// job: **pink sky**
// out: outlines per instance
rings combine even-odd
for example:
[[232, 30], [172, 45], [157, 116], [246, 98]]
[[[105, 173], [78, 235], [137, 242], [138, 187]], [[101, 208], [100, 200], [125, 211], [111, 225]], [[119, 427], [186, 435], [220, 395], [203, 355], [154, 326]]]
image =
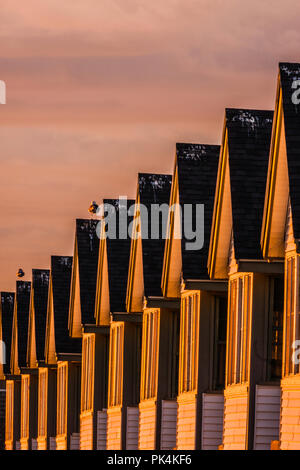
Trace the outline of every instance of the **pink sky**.
[[0, 175], [0, 290], [15, 289], [16, 270], [21, 266], [26, 272], [26, 279], [30, 279], [32, 268], [49, 267], [50, 254], [72, 255], [76, 217], [89, 217], [87, 209], [91, 200], [101, 201], [102, 197], [135, 196], [136, 172], [172, 172], [175, 142], [220, 143], [224, 107], [273, 108], [278, 61], [300, 61], [300, 30], [299, 25], [300, 3], [296, 0], [252, 0], [246, 3], [239, 0], [45, 0], [0, 0], [0, 79], [7, 83], [7, 105], [0, 105], [1, 170]]

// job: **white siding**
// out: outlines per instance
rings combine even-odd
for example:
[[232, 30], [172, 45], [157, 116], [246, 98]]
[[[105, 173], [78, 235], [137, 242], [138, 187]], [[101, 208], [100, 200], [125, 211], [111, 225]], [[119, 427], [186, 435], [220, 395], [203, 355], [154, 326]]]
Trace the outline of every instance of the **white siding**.
[[107, 434], [107, 410], [97, 411], [97, 450], [105, 450], [106, 448]]
[[182, 401], [180, 397], [178, 401], [177, 422], [177, 441], [176, 446], [178, 450], [195, 450], [196, 434], [196, 400], [195, 396], [188, 401]]
[[107, 411], [107, 450], [121, 450], [122, 442], [121, 443], [122, 437], [122, 414], [121, 407], [114, 408], [109, 408]]
[[13, 441], [5, 441], [5, 450], [13, 450]]
[[161, 450], [173, 450], [176, 446], [176, 435], [177, 413], [177, 402], [169, 400], [163, 400], [162, 403], [161, 431]]
[[45, 438], [38, 437], [37, 442], [37, 450], [47, 450], [47, 439]]
[[254, 442], [254, 450], [270, 450], [271, 442], [273, 440], [279, 440], [280, 410], [280, 386], [258, 386], [257, 384], [256, 389], [255, 419]]
[[20, 450], [29, 450], [29, 442], [28, 438], [24, 438], [20, 439]]
[[156, 406], [155, 402], [151, 401], [149, 403], [145, 402], [142, 402], [139, 407], [139, 450], [154, 450], [156, 446], [155, 444], [156, 440]]
[[73, 433], [70, 437], [70, 450], [79, 450], [80, 448], [80, 433]]
[[93, 448], [93, 414], [92, 412], [89, 414], [81, 415], [80, 418], [80, 450], [92, 450]]
[[218, 450], [218, 447], [222, 444], [223, 436], [223, 429], [224, 407], [224, 398], [223, 394], [203, 393], [202, 396], [203, 403], [202, 414], [202, 444], [201, 448], [204, 450]]
[[281, 382], [281, 412], [280, 435], [280, 446], [281, 450], [300, 450], [300, 376], [298, 375], [284, 378]]
[[233, 385], [228, 387], [225, 391], [224, 406], [224, 421], [223, 440], [224, 450], [245, 450], [246, 448], [248, 411], [248, 391], [247, 387]]
[[56, 449], [54, 450], [67, 450], [67, 440], [66, 435], [60, 435], [56, 437]]
[[126, 435], [126, 450], [137, 450], [138, 448], [138, 444], [139, 422], [139, 411], [138, 407], [127, 407], [127, 412]]

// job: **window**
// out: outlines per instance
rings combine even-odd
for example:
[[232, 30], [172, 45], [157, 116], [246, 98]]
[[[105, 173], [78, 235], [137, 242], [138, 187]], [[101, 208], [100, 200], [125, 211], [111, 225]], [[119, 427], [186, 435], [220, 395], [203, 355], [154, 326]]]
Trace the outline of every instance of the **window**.
[[123, 370], [123, 360], [124, 338], [124, 324], [122, 323], [111, 324], [110, 335], [110, 340], [109, 363], [109, 380], [108, 403], [110, 407], [116, 406], [120, 406], [122, 403], [122, 392]]
[[252, 274], [244, 274], [229, 281], [229, 304], [228, 327], [227, 370], [227, 385], [247, 382], [249, 378], [250, 344], [251, 330], [251, 316], [252, 294], [252, 289], [253, 279]]
[[169, 353], [168, 380], [168, 398], [176, 398], [178, 394], [178, 385], [179, 363], [179, 345], [180, 323], [180, 317], [179, 313], [175, 312], [172, 315], [168, 330], [169, 344], [169, 348], [168, 355]]
[[282, 375], [282, 354], [283, 350], [282, 346], [283, 334], [283, 319], [284, 297], [284, 286], [283, 277], [270, 277], [270, 309], [269, 332], [269, 356], [268, 365], [269, 363], [268, 379], [273, 380], [279, 380]]
[[293, 358], [293, 345], [295, 341], [300, 339], [299, 328], [299, 256], [297, 255], [287, 256], [285, 270], [285, 304], [284, 327], [284, 358], [283, 375], [287, 375], [299, 373], [299, 365], [294, 363]]
[[61, 435], [66, 434], [67, 430], [67, 420], [66, 422], [67, 414], [67, 375], [68, 367], [67, 363], [62, 363], [58, 365], [57, 378], [57, 435]]
[[38, 397], [38, 436], [46, 437], [47, 433], [46, 431], [47, 421], [47, 398], [48, 392], [47, 394], [48, 382], [48, 369], [39, 369]]
[[197, 384], [197, 372], [195, 364], [198, 364], [198, 342], [199, 335], [198, 331], [200, 311], [200, 293], [194, 293], [182, 297], [181, 304], [181, 315], [180, 338], [180, 355], [179, 378], [179, 392], [181, 393], [196, 390]]
[[14, 396], [14, 382], [12, 381], [7, 381], [6, 384], [6, 423], [5, 430], [6, 428], [5, 438], [8, 442], [13, 440], [13, 418], [14, 408], [13, 404]]
[[227, 298], [223, 297], [215, 297], [215, 311], [214, 338], [214, 356], [213, 379], [213, 390], [223, 390], [225, 385], [225, 378], [226, 356], [226, 344], [227, 322]]
[[158, 365], [159, 333], [159, 320], [160, 314], [159, 310], [154, 310], [145, 310], [143, 316], [142, 350], [142, 359], [141, 382], [141, 400], [152, 398], [156, 397], [157, 389]]
[[21, 439], [24, 438], [28, 438], [29, 436], [29, 396], [30, 376], [28, 375], [22, 375], [21, 384]]
[[93, 401], [94, 367], [95, 345], [95, 334], [85, 334], [83, 338], [82, 355], [82, 374], [81, 381], [82, 379], [81, 396], [81, 412], [93, 410]]

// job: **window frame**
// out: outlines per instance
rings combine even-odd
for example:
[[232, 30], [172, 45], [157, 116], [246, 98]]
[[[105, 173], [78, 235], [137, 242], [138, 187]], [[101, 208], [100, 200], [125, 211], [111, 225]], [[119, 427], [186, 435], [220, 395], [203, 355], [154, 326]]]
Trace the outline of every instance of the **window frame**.
[[26, 375], [22, 374], [21, 379], [21, 423], [20, 438], [23, 439], [28, 439], [29, 437], [29, 408], [30, 386], [30, 376], [31, 375], [27, 374]]
[[12, 380], [7, 380], [6, 385], [6, 399], [5, 420], [6, 418], [5, 425], [5, 440], [8, 441], [13, 441], [13, 437], [14, 415], [14, 381]]
[[179, 393], [194, 392], [197, 390], [198, 378], [198, 367], [194, 366], [198, 364], [199, 346], [199, 332], [200, 310], [200, 291], [189, 291], [188, 293], [184, 293], [181, 298], [180, 319], [180, 337], [179, 360]]
[[143, 313], [142, 345], [141, 378], [141, 382], [140, 395], [141, 401], [155, 399], [157, 396], [158, 378], [159, 356], [160, 321], [160, 317], [161, 313], [159, 308], [153, 309], [145, 309]]
[[81, 401], [80, 405], [81, 413], [86, 412], [92, 411], [94, 407], [93, 403], [94, 401], [94, 377], [95, 355], [95, 334], [84, 334], [82, 342], [82, 357], [81, 380]]
[[251, 351], [252, 321], [253, 285], [253, 273], [239, 273], [230, 277], [229, 284], [228, 314], [227, 321], [227, 336], [226, 359], [226, 366], [225, 385], [228, 386], [236, 384], [243, 384], [249, 382]]
[[67, 361], [62, 363], [58, 363], [57, 374], [57, 435], [65, 435], [67, 432], [67, 418], [68, 396], [68, 365]]
[[124, 357], [124, 332], [125, 326], [123, 322], [111, 323], [110, 332], [109, 357], [109, 371], [108, 394], [108, 407], [116, 407], [122, 405], [123, 397], [123, 371], [124, 363], [123, 365]]
[[292, 251], [287, 253], [285, 260], [284, 299], [284, 315], [283, 338], [283, 355], [282, 376], [284, 377], [296, 375], [300, 373], [299, 364], [292, 363], [292, 346], [295, 341], [300, 339], [299, 324], [299, 314], [300, 316], [299, 307], [299, 273], [300, 257], [297, 253]]
[[47, 412], [48, 390], [48, 368], [40, 368], [39, 371], [38, 394], [38, 437], [47, 437]]

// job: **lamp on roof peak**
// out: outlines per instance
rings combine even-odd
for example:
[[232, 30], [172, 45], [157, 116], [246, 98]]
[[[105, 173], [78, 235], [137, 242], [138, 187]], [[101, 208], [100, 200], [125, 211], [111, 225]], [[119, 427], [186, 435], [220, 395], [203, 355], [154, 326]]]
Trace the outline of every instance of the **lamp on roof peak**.
[[17, 275], [18, 278], [20, 278], [24, 277], [25, 273], [22, 268], [19, 268], [16, 275]]
[[95, 214], [97, 213], [98, 205], [95, 201], [92, 201], [90, 205], [89, 209], [88, 209], [91, 214]]

